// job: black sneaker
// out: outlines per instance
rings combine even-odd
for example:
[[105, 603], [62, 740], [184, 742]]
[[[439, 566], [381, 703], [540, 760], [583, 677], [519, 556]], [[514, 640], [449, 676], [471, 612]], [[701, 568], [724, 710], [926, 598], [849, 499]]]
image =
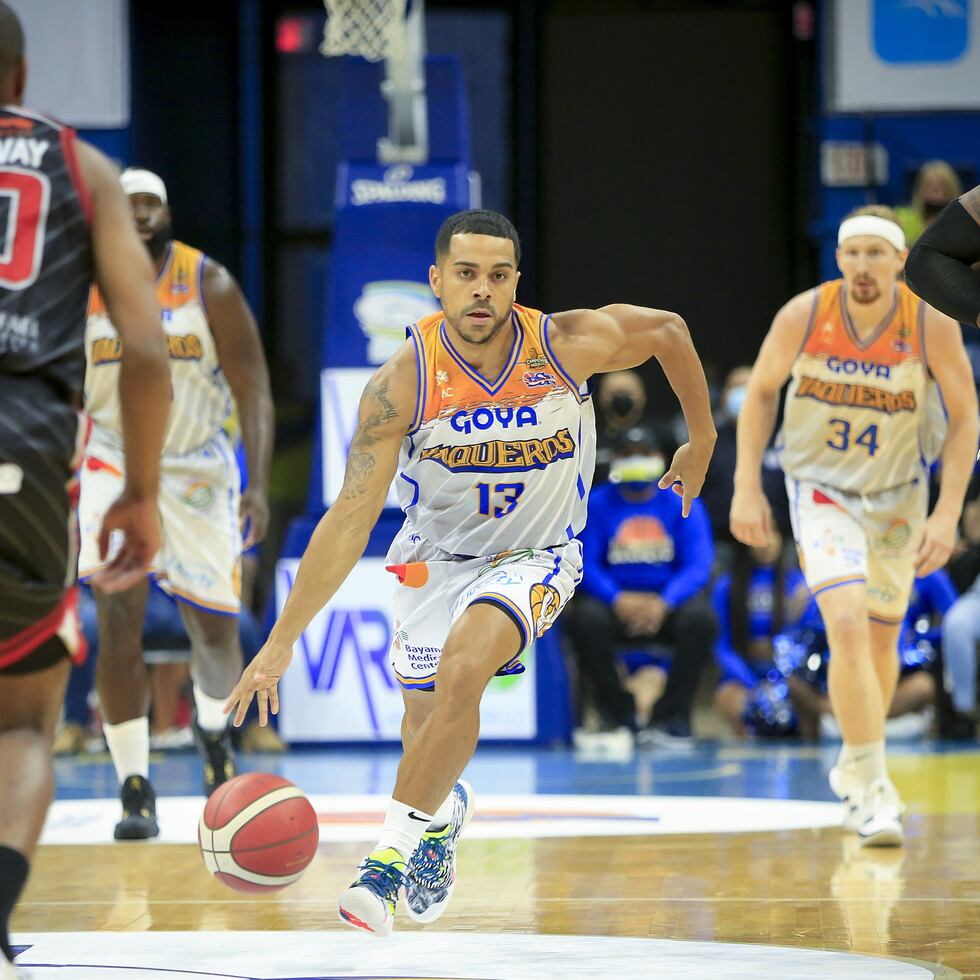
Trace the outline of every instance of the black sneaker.
[[204, 764], [204, 787], [205, 795], [209, 796], [217, 787], [236, 776], [236, 771], [229, 727], [220, 732], [209, 732], [200, 727], [196, 715], [191, 722], [195, 742]]
[[972, 713], [965, 713], [952, 710], [941, 730], [943, 737], [956, 742], [972, 742], [977, 740], [977, 722]]
[[123, 818], [115, 825], [114, 836], [115, 840], [146, 840], [160, 835], [155, 809], [155, 793], [148, 779], [138, 775], [131, 775], [122, 783], [120, 795], [123, 813]]

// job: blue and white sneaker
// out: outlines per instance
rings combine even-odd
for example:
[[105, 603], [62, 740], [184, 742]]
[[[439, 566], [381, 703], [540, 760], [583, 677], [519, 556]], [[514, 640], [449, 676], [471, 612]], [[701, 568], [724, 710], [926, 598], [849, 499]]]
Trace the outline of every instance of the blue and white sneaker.
[[405, 883], [405, 862], [401, 853], [392, 847], [371, 852], [360, 867], [362, 874], [341, 896], [338, 906], [339, 917], [345, 923], [379, 937], [387, 937], [392, 931], [399, 890]]
[[455, 859], [458, 840], [471, 818], [474, 810], [474, 795], [471, 786], [461, 779], [455, 785], [453, 791], [454, 802], [452, 821], [442, 830], [425, 833], [408, 866], [406, 888], [406, 911], [410, 918], [419, 923], [429, 923], [435, 920], [445, 911], [454, 890], [456, 878]]

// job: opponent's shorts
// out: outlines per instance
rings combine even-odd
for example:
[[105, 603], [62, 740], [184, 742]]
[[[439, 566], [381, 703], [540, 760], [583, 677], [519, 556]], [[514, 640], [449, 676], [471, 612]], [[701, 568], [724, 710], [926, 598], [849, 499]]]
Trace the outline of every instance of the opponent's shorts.
[[917, 541], [927, 515], [928, 487], [924, 478], [891, 490], [864, 496], [786, 477], [793, 530], [803, 572], [811, 592], [816, 595], [833, 588], [856, 582], [866, 582], [870, 619], [888, 624], [900, 624], [905, 616], [915, 575], [914, 564]]
[[[242, 544], [239, 520], [240, 476], [227, 435], [221, 432], [212, 441], [184, 456], [162, 456], [159, 498], [162, 545], [150, 569], [162, 589], [175, 598], [212, 613], [237, 616], [240, 608], [240, 567]], [[123, 458], [121, 451], [102, 437], [96, 428], [87, 450], [81, 474], [79, 579], [85, 581], [104, 565], [98, 555], [98, 536], [105, 513], [124, 487]]]
[[76, 522], [77, 482], [75, 474], [88, 426], [59, 392], [43, 379], [33, 376], [0, 375], [0, 673], [26, 673], [42, 670], [68, 654], [80, 662], [86, 654], [77, 614], [77, 597], [73, 588], [78, 539]]
[[457, 618], [473, 603], [486, 602], [499, 607], [514, 623], [521, 637], [518, 655], [502, 666], [499, 674], [518, 673], [524, 668], [517, 662], [521, 652], [552, 625], [582, 579], [581, 547], [577, 541], [545, 550], [514, 550], [483, 558], [456, 559], [422, 541], [413, 550], [412, 561], [399, 562], [397, 540], [390, 553], [388, 569], [398, 576], [400, 584], [395, 595], [393, 637], [389, 658], [399, 685], [408, 690], [433, 690], [444, 642]]

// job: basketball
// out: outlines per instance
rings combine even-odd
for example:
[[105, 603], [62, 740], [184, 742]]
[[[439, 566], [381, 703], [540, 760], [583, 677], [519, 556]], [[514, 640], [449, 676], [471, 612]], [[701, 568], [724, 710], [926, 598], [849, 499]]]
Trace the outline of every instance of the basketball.
[[208, 800], [199, 822], [198, 839], [205, 865], [215, 878], [231, 888], [244, 892], [264, 892], [278, 890], [297, 880], [313, 859], [317, 849], [319, 837], [316, 813], [302, 790], [284, 778], [266, 773], [249, 773], [235, 777], [217, 788]]

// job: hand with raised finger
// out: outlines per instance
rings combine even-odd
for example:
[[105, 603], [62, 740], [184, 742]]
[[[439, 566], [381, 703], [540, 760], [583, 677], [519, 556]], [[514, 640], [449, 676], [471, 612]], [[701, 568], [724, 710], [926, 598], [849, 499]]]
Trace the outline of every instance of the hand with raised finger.
[[736, 489], [733, 495], [730, 510], [730, 529], [734, 538], [744, 544], [756, 547], [765, 547], [771, 539], [773, 531], [773, 521], [771, 507], [761, 487]]
[[672, 488], [674, 493], [683, 498], [682, 514], [685, 518], [689, 516], [692, 502], [700, 493], [711, 457], [713, 445], [697, 445], [691, 441], [678, 448], [672, 460], [670, 468], [659, 481], [658, 486], [662, 489]]

